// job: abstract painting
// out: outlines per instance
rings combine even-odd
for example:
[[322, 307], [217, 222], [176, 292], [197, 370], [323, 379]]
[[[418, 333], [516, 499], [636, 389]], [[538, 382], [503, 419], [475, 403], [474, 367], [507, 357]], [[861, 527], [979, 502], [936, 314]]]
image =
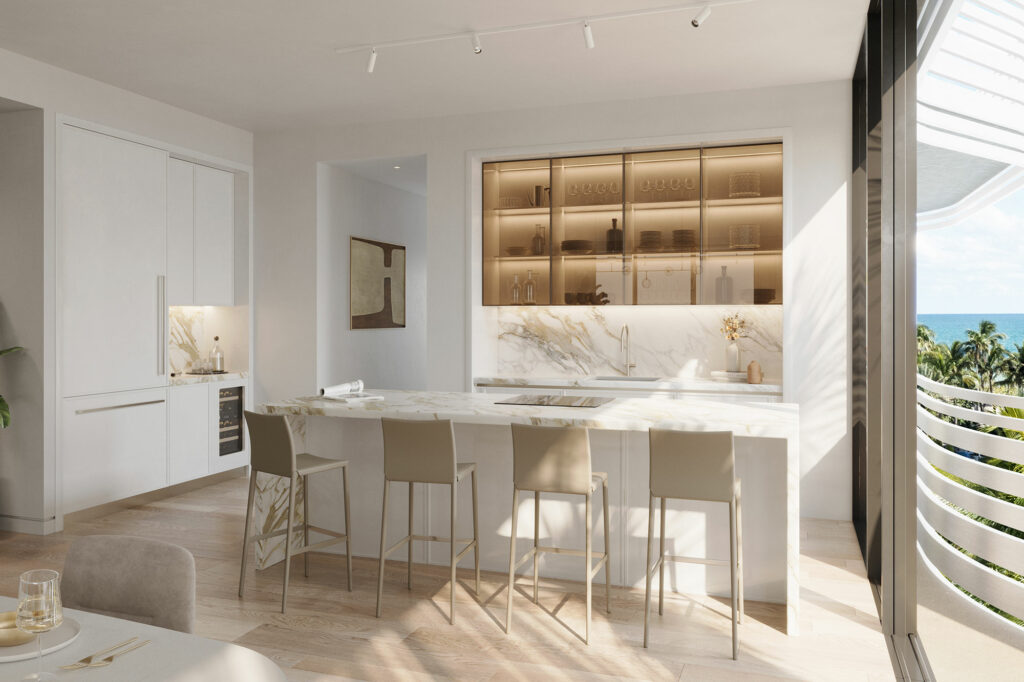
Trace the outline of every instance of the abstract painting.
[[405, 275], [406, 247], [355, 237], [350, 237], [350, 310], [351, 329], [405, 328]]

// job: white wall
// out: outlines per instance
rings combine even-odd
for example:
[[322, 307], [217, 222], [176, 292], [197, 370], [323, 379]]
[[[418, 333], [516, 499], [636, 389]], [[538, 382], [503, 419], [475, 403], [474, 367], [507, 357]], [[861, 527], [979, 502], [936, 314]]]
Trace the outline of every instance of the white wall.
[[[34, 462], [33, 475], [26, 480], [13, 481], [16, 486], [40, 486], [37, 472], [42, 471], [42, 514], [34, 506], [15, 510], [0, 509], [0, 528], [34, 531], [55, 530], [56, 492], [55, 438], [56, 420], [56, 364], [55, 216], [55, 147], [57, 116], [63, 115], [163, 142], [174, 148], [193, 151], [201, 158], [212, 158], [247, 165], [253, 160], [253, 137], [251, 133], [47, 64], [4, 50], [0, 50], [0, 97], [42, 109], [41, 139], [42, 149], [41, 223], [36, 229], [41, 231], [41, 255], [31, 266], [38, 270], [41, 301], [42, 337], [33, 343], [32, 355], [39, 364], [44, 400], [41, 407], [44, 426], [42, 448], [17, 454]], [[8, 476], [0, 470], [0, 477]]]
[[43, 457], [33, 455], [44, 450], [44, 394], [43, 373], [44, 359], [43, 204], [43, 111], [37, 109], [0, 114], [0, 270], [0, 348], [21, 345], [24, 351], [0, 358], [0, 392], [11, 406], [12, 420], [9, 428], [0, 432], [0, 515], [41, 517], [43, 513]]
[[[358, 176], [338, 166], [320, 163], [317, 170], [317, 199], [316, 382], [319, 387], [361, 378], [369, 387], [399, 389], [425, 389], [427, 384], [426, 323], [427, 289], [426, 267], [427, 230], [425, 197]], [[406, 246], [406, 327], [401, 329], [350, 329], [350, 239], [352, 235]]]
[[737, 131], [786, 130], [790, 208], [785, 275], [784, 350], [785, 400], [801, 405], [802, 515], [848, 520], [851, 512], [851, 471], [849, 402], [848, 181], [850, 170], [850, 83], [837, 82], [452, 117], [366, 124], [326, 129], [300, 129], [256, 135], [255, 326], [257, 400], [309, 394], [316, 386], [317, 163], [327, 161], [426, 154], [428, 158], [427, 240], [427, 386], [432, 389], [467, 390], [472, 279], [468, 248], [473, 207], [470, 198], [472, 160], [481, 150], [602, 149], [633, 139], [651, 147], [686, 136], [725, 139]]

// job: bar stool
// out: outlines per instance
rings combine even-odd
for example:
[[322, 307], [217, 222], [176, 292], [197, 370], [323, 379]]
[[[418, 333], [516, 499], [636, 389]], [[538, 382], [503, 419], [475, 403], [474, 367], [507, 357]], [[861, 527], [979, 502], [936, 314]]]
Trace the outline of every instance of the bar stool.
[[[730, 587], [732, 607], [732, 659], [736, 660], [738, 652], [738, 623], [742, 621], [743, 605], [740, 481], [735, 478], [735, 458], [732, 432], [692, 432], [651, 428], [649, 433], [650, 443], [650, 490], [643, 647], [648, 647], [648, 622], [650, 607], [652, 575], [656, 569], [659, 573], [659, 614], [663, 614], [664, 596], [664, 561], [670, 561], [730, 567]], [[665, 555], [666, 498], [729, 503], [730, 560]], [[660, 498], [660, 541], [659, 558], [651, 564], [654, 520], [654, 503], [656, 497]]]
[[[506, 634], [511, 632], [512, 604], [516, 569], [532, 557], [533, 573], [534, 603], [538, 601], [538, 558], [541, 553], [554, 553], [586, 557], [586, 631], [585, 642], [589, 644], [592, 602], [592, 578], [604, 566], [606, 581], [606, 610], [610, 614], [610, 577], [608, 569], [609, 516], [608, 511], [608, 475], [602, 472], [592, 472], [588, 430], [584, 427], [548, 427], [518, 424], [512, 424], [514, 469], [513, 476], [514, 487], [510, 547], [509, 588], [506, 619]], [[585, 551], [539, 546], [540, 492], [584, 495], [586, 499], [585, 521], [586, 525]], [[520, 491], [534, 491], [534, 546], [516, 561], [515, 551]], [[598, 483], [602, 485], [605, 551], [597, 556], [598, 562], [593, 566], [592, 535], [592, 496]]]
[[[406, 543], [408, 547], [408, 589], [412, 588], [413, 541], [448, 542], [450, 546], [451, 594], [450, 599], [450, 623], [454, 623], [456, 580], [456, 566], [469, 550], [473, 548], [477, 594], [480, 585], [479, 543], [478, 536], [476, 463], [457, 463], [453, 427], [451, 420], [405, 420], [382, 418], [384, 452], [384, 486], [376, 617], [381, 617], [383, 584], [386, 557]], [[450, 534], [448, 538], [413, 534], [414, 508], [414, 483], [431, 483], [450, 485]], [[389, 488], [392, 481], [408, 482], [408, 534], [386, 550]], [[457, 485], [467, 474], [471, 475], [473, 532], [473, 539], [456, 539], [457, 497]], [[461, 551], [456, 552], [456, 543], [468, 543]]]
[[[347, 476], [348, 461], [325, 458], [306, 453], [296, 453], [291, 431], [284, 415], [269, 415], [245, 411], [245, 418], [250, 438], [250, 463], [251, 471], [243, 546], [239, 587], [239, 597], [243, 596], [246, 573], [246, 560], [249, 543], [285, 534], [285, 561], [281, 612], [285, 614], [291, 559], [294, 554], [304, 554], [304, 576], [309, 577], [309, 553], [342, 542], [346, 543], [347, 588], [352, 591], [352, 561], [351, 556], [349, 494]], [[342, 469], [345, 524], [345, 534], [310, 525], [308, 508], [309, 500], [308, 476], [330, 470]], [[286, 528], [250, 537], [250, 531], [257, 475], [261, 472], [289, 479], [289, 497]], [[295, 499], [295, 477], [301, 477], [303, 485], [303, 546], [297, 550], [292, 548], [292, 539]], [[331, 537], [310, 546], [309, 534], [311, 530]]]

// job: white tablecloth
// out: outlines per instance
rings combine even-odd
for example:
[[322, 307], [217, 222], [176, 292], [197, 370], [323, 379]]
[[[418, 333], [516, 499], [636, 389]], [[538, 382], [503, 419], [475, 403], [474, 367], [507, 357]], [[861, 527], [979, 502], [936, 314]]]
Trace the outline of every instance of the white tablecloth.
[[[145, 681], [182, 682], [281, 682], [286, 679], [279, 667], [268, 658], [252, 650], [232, 644], [120, 619], [65, 608], [65, 617], [72, 617], [81, 624], [82, 629], [77, 639], [68, 646], [43, 657], [44, 670], [59, 673], [70, 682], [141, 682]], [[59, 671], [59, 666], [72, 663], [86, 656], [133, 637], [152, 642], [115, 660], [110, 666], [71, 672]], [[37, 669], [36, 658], [0, 665], [0, 680], [16, 682]], [[16, 610], [17, 600], [0, 596], [0, 612]]]

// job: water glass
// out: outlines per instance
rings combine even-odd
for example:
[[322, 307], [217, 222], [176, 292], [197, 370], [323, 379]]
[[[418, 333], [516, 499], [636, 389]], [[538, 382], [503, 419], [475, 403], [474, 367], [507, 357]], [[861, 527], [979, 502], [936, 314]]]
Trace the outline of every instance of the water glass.
[[27, 571], [20, 576], [18, 603], [16, 618], [16, 625], [18, 629], [28, 633], [36, 634], [37, 648], [38, 671], [24, 678], [23, 682], [51, 682], [57, 680], [56, 675], [42, 671], [42, 650], [41, 639], [42, 633], [55, 629], [63, 623], [63, 616], [59, 584], [59, 572], [42, 569]]

